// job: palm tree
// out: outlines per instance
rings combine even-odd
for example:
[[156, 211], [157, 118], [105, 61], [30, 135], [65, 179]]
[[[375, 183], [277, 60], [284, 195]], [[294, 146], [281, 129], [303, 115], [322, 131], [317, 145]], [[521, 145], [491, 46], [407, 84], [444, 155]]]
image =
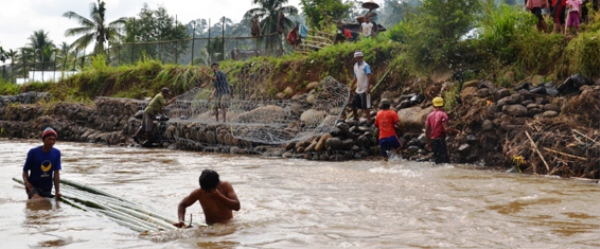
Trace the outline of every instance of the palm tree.
[[[0, 46], [0, 60], [2, 63], [2, 74], [0, 76], [1, 76], [3, 80], [5, 76], [5, 66], [4, 64], [6, 59], [5, 54], [5, 53], [4, 49]], [[0, 82], [2, 82], [1, 80]]]
[[29, 59], [33, 56], [34, 64], [34, 70], [37, 70], [37, 63], [41, 64], [41, 70], [45, 70], [46, 65], [50, 65], [48, 63], [52, 56], [55, 46], [48, 36], [48, 32], [44, 32], [42, 29], [38, 31], [34, 31], [34, 34], [28, 38], [30, 42], [27, 48], [23, 51], [27, 52]]
[[66, 30], [65, 35], [68, 36], [83, 35], [73, 42], [72, 46], [79, 50], [84, 50], [93, 40], [95, 43], [93, 53], [104, 53], [105, 43], [117, 41], [121, 40], [123, 36], [119, 31], [122, 26], [126, 23], [126, 18], [122, 17], [105, 25], [105, 14], [106, 10], [105, 6], [105, 2], [101, 0], [97, 0], [97, 3], [90, 4], [91, 7], [90, 14], [91, 19], [86, 18], [72, 11], [69, 11], [63, 14], [64, 17], [76, 19], [82, 26], [81, 27], [73, 28]]
[[[252, 0], [252, 4], [257, 4], [261, 7], [254, 8], [247, 11], [244, 16], [244, 19], [251, 19], [256, 17], [260, 19], [260, 24], [261, 30], [263, 34], [271, 34], [275, 33], [279, 31], [279, 21], [281, 15], [298, 15], [298, 10], [293, 6], [282, 6], [288, 2], [288, 0]], [[283, 17], [283, 18], [284, 25], [288, 28], [292, 27], [295, 23], [286, 16]], [[277, 42], [277, 39], [268, 39], [268, 44], [272, 45]]]
[[66, 42], [62, 42], [58, 47], [58, 51], [60, 52], [60, 56], [57, 58], [60, 58], [60, 63], [58, 67], [62, 69], [64, 71], [66, 71], [68, 64], [69, 55], [72, 53], [70, 46]]
[[11, 72], [9, 79], [12, 81], [14, 78], [16, 72], [15, 63], [17, 60], [19, 54], [18, 53], [18, 52], [12, 49], [8, 49], [10, 50], [5, 52], [5, 56], [9, 58], [11, 62], [10, 63], [10, 74]]

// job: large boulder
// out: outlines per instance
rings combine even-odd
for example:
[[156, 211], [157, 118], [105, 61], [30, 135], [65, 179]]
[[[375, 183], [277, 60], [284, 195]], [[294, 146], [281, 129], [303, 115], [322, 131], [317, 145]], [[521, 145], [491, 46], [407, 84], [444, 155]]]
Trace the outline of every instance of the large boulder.
[[319, 87], [319, 82], [315, 82], [317, 81], [309, 83], [306, 87], [306, 90], [309, 91], [315, 89], [317, 89], [318, 85]]
[[310, 109], [302, 113], [302, 114], [300, 118], [301, 122], [306, 125], [309, 126], [316, 126], [322, 122], [328, 114], [324, 111], [319, 111], [314, 109]]
[[434, 111], [434, 107], [430, 107], [423, 109], [418, 106], [399, 110], [398, 115], [400, 120], [405, 126], [420, 127], [424, 127], [427, 115]]
[[509, 105], [503, 106], [503, 112], [514, 117], [523, 117], [528, 116], [528, 110], [526, 107], [516, 104], [518, 105]]
[[464, 87], [460, 94], [461, 103], [467, 103], [473, 98], [478, 96], [478, 88], [476, 87], [466, 87], [465, 89]]
[[251, 111], [242, 113], [232, 122], [237, 123], [262, 123], [266, 124], [279, 123], [284, 120], [286, 115], [286, 111], [282, 108], [278, 106], [268, 105], [263, 107], [259, 107]]
[[580, 88], [581, 87], [585, 85], [593, 85], [594, 83], [592, 80], [586, 77], [579, 74], [575, 74], [566, 79], [564, 83], [559, 86], [558, 86], [557, 90], [562, 94], [578, 93]]

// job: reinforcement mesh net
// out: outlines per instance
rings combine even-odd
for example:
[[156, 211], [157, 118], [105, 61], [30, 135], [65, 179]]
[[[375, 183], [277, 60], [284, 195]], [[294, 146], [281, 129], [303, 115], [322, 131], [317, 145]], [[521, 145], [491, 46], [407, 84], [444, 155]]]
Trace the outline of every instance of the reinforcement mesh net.
[[232, 86], [234, 95], [229, 102], [226, 114], [227, 122], [223, 124], [222, 109], [218, 109], [219, 123], [215, 117], [214, 106], [216, 102], [208, 100], [213, 87], [201, 88], [195, 88], [177, 97], [177, 101], [170, 106], [168, 114], [171, 122], [209, 124], [219, 124], [227, 126], [234, 138], [261, 144], [282, 144], [292, 141], [298, 141], [333, 131], [338, 120], [349, 100], [349, 87], [331, 77], [327, 77], [308, 93], [298, 94], [291, 98], [274, 99], [266, 97], [265, 88], [257, 87], [265, 84], [255, 84], [266, 82], [269, 72], [267, 68], [252, 74], [238, 75], [238, 83]]

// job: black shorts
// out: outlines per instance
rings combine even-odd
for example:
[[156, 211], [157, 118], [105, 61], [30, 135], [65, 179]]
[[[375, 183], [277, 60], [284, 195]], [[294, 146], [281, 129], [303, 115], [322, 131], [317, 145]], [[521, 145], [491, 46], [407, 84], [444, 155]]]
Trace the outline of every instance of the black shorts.
[[558, 1], [558, 2], [556, 5], [552, 10], [552, 14], [554, 21], [554, 23], [565, 24], [566, 20], [565, 18], [566, 16], [565, 10], [566, 8], [564, 4], [562, 4], [562, 1]]
[[352, 107], [358, 109], [370, 109], [371, 107], [370, 94], [367, 94], [366, 92], [364, 93], [355, 93], [352, 102]]
[[435, 163], [435, 164], [446, 163], [450, 163], [449, 155], [448, 154], [447, 150], [447, 146], [444, 138], [439, 138], [437, 139], [433, 139], [430, 141], [434, 159]]
[[543, 20], [542, 12], [542, 8], [540, 7], [536, 7], [530, 10], [532, 14], [536, 16], [538, 18], [538, 22]]
[[51, 198], [52, 198], [55, 196], [51, 194], [51, 191], [44, 191], [39, 188], [36, 187], [32, 185], [33, 190], [27, 193], [28, 195], [28, 199], [30, 199], [36, 194], [42, 197]]

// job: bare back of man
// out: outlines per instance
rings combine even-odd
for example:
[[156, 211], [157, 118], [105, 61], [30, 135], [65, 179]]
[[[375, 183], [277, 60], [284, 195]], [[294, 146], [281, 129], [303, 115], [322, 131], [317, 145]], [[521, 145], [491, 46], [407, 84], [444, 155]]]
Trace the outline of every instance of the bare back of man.
[[172, 225], [183, 228], [186, 208], [192, 205], [197, 201], [199, 201], [204, 213], [206, 222], [209, 225], [226, 222], [233, 218], [232, 210], [239, 211], [240, 209], [240, 203], [234, 190], [230, 183], [225, 181], [219, 181], [215, 188], [207, 190], [200, 188], [193, 191], [178, 204], [178, 212], [179, 222]]
[[[236, 195], [231, 186], [228, 182], [221, 182], [217, 187], [217, 189], [209, 191], [205, 191], [201, 189], [197, 190], [193, 192], [198, 192], [198, 199], [203, 209], [207, 225], [208, 224], [221, 223], [226, 222], [233, 218], [233, 212], [231, 200], [238, 200]], [[237, 206], [238, 206], [236, 211], [239, 210], [239, 200]]]

